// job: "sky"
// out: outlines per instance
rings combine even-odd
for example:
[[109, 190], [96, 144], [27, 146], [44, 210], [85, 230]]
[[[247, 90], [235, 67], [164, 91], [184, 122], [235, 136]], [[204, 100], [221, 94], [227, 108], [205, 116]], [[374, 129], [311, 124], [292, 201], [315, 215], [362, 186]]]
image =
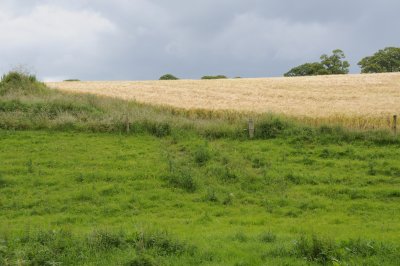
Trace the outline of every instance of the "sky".
[[281, 76], [293, 67], [308, 62], [318, 61], [321, 54], [329, 54], [335, 49], [342, 49], [351, 65], [350, 73], [360, 73], [358, 63], [362, 58], [388, 46], [400, 46], [399, 20], [400, 0], [338, 0], [332, 1], [308, 0], [111, 0], [0, 0], [0, 74], [15, 68], [22, 68], [38, 76], [41, 80], [56, 81], [71, 78], [86, 80], [147, 80], [158, 79], [162, 74], [171, 73], [181, 78], [196, 79], [204, 75], [222, 74], [231, 77], [270, 77]]

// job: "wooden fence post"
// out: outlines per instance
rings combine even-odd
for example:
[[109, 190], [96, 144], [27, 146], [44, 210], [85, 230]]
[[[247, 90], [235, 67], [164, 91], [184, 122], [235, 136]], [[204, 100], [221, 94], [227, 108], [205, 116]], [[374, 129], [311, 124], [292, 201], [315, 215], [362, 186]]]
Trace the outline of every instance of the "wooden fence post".
[[249, 119], [248, 127], [249, 137], [250, 139], [254, 138], [255, 127], [254, 126], [254, 121], [251, 119]]
[[130, 131], [129, 117], [127, 113], [126, 118], [126, 131], [128, 135]]
[[394, 115], [393, 118], [393, 127], [394, 135], [397, 136], [397, 115]]

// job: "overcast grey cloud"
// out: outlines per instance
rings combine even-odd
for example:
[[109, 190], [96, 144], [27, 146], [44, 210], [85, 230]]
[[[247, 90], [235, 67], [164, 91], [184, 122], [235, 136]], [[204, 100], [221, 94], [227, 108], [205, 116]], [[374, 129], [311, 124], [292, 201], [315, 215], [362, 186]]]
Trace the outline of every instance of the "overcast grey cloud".
[[255, 77], [280, 76], [292, 67], [305, 62], [316, 61], [322, 53], [328, 53], [337, 48], [343, 49], [352, 66], [351, 72], [358, 73], [357, 63], [361, 58], [387, 46], [400, 46], [400, 35], [396, 32], [400, 25], [397, 12], [400, 8], [400, 0], [369, 1], [353, 0], [322, 1], [318, 0], [194, 0], [190, 1], [176, 0], [41, 0], [0, 0], [0, 73], [19, 65], [25, 65], [44, 80], [61, 80], [67, 78], [79, 78], [84, 80], [145, 79], [156, 79], [164, 73], [172, 73], [183, 78], [198, 78], [206, 74], [224, 74], [230, 76]]

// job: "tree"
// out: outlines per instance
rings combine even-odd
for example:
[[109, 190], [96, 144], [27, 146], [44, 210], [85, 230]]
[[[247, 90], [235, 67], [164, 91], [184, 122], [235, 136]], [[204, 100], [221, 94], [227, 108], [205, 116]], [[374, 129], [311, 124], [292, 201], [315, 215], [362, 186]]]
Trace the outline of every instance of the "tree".
[[290, 71], [284, 74], [285, 77], [304, 76], [320, 75], [324, 75], [328, 73], [321, 63], [315, 62], [313, 63], [306, 63], [304, 64], [291, 69]]
[[344, 53], [341, 49], [337, 49], [335, 50], [334, 50], [332, 55], [328, 57], [329, 56], [325, 54], [320, 57], [321, 61], [321, 63], [324, 67], [327, 70], [328, 74], [348, 74], [350, 65], [347, 61], [342, 61], [345, 57]]
[[226, 79], [228, 78], [224, 75], [218, 75], [214, 76], [208, 75], [207, 76], [203, 76], [201, 79], [205, 80], [210, 79]]
[[342, 60], [346, 57], [345, 56], [342, 50], [337, 49], [333, 51], [331, 56], [324, 54], [320, 57], [321, 62], [306, 63], [291, 69], [290, 71], [284, 74], [285, 77], [302, 76], [324, 75], [341, 74], [346, 74], [349, 72], [349, 68], [350, 64], [346, 61]]
[[400, 48], [392, 47], [387, 47], [381, 50], [380, 50], [373, 55], [372, 56], [368, 56], [362, 59], [358, 64], [361, 68], [361, 73], [373, 73], [396, 72], [400, 72]]
[[158, 79], [161, 80], [178, 80], [178, 78], [171, 74], [166, 74], [162, 76]]

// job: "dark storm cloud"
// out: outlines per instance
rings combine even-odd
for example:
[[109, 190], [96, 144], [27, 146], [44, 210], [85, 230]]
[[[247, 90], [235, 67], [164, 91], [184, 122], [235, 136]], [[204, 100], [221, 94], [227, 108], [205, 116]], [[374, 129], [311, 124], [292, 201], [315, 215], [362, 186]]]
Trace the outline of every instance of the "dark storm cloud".
[[112, 79], [155, 79], [167, 71], [184, 78], [197, 78], [206, 74], [222, 74], [247, 77], [268, 76], [280, 76], [294, 65], [317, 60], [321, 54], [337, 48], [343, 49], [352, 65], [351, 72], [358, 72], [357, 63], [361, 58], [387, 46], [400, 46], [400, 35], [395, 33], [400, 24], [396, 14], [400, 7], [400, 2], [392, 0], [375, 1], [345, 0], [330, 1], [310, 0], [265, 1], [257, 0], [194, 0], [190, 1], [166, 0], [75, 0], [43, 1], [1, 0], [0, 5], [0, 73], [21, 64], [32, 68], [41, 78], [48, 79], [74, 78], [103, 80]]

